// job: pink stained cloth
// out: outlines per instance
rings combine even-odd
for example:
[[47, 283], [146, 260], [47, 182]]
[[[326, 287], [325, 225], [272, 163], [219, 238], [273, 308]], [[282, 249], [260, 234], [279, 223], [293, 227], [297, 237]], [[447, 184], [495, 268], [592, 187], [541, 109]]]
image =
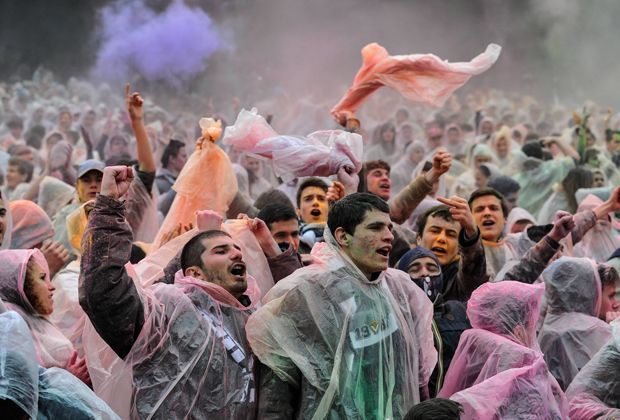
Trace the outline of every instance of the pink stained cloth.
[[[598, 220], [595, 226], [584, 235], [581, 241], [574, 246], [572, 253], [573, 256], [591, 258], [598, 262], [605, 262], [616, 249], [620, 248], [620, 235], [613, 230], [611, 222], [612, 213], [608, 219], [604, 220]], [[592, 210], [604, 202], [594, 194], [589, 194], [579, 205], [578, 212]]]
[[[452, 398], [464, 404], [468, 418], [488, 419], [493, 418], [522, 418], [542, 413], [541, 418], [565, 418], [568, 409], [565, 397], [559, 386], [548, 370], [542, 355], [536, 348], [535, 328], [545, 284], [532, 285], [511, 281], [488, 283], [475, 290], [468, 304], [468, 313], [473, 329], [464, 331], [438, 397]], [[489, 398], [490, 392], [495, 397]]]
[[26, 280], [27, 265], [31, 257], [46, 271], [46, 283], [50, 282], [47, 263], [42, 253], [38, 249], [32, 250], [6, 250], [0, 251], [0, 299], [5, 302], [8, 309], [18, 312], [27, 323], [31, 333], [36, 350], [38, 362], [43, 368], [56, 367], [65, 368], [74, 350], [70, 341], [46, 318], [36, 312], [32, 304], [28, 299], [24, 290], [24, 284]]
[[361, 170], [363, 153], [363, 143], [361, 135], [340, 130], [326, 130], [313, 132], [304, 137], [298, 136], [278, 135], [254, 109], [250, 111], [242, 110], [237, 119], [234, 126], [227, 128], [224, 137], [224, 143], [231, 146], [238, 151], [255, 154], [266, 158], [271, 159], [275, 174], [286, 179], [309, 176], [329, 176], [337, 173], [340, 168], [347, 167], [354, 169], [356, 173]]
[[194, 222], [196, 211], [208, 209], [215, 211], [224, 216], [238, 189], [236, 177], [229, 158], [223, 150], [210, 141], [204, 141], [203, 148], [195, 150], [188, 160], [172, 188], [177, 192], [175, 199], [154, 241], [155, 248], [161, 246], [162, 237], [168, 232], [173, 231], [180, 222], [184, 226]]
[[330, 112], [340, 122], [343, 113], [350, 112], [354, 113], [372, 93], [383, 86], [391, 87], [412, 101], [421, 102], [437, 107], [441, 106], [455, 90], [461, 87], [474, 75], [481, 74], [490, 68], [497, 60], [501, 51], [501, 47], [495, 44], [490, 44], [485, 51], [469, 62], [449, 63], [432, 54], [419, 54], [390, 56], [386, 49], [377, 43], [370, 43], [361, 50], [363, 63], [355, 78], [352, 86], [341, 100]]
[[48, 215], [35, 203], [28, 200], [16, 200], [9, 204], [13, 223], [11, 241], [11, 249], [28, 249], [32, 248], [48, 239], [51, 239], [54, 235], [54, 231], [52, 223]]
[[570, 406], [570, 418], [574, 420], [606, 419], [620, 418], [620, 321], [616, 321], [611, 324], [612, 328], [612, 337], [576, 376], [566, 392]]

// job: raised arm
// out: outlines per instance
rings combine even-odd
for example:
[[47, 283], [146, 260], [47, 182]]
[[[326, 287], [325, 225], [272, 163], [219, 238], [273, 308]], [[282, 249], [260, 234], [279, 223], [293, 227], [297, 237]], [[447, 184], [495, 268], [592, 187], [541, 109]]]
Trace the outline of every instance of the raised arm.
[[130, 93], [131, 86], [128, 82], [125, 87], [125, 96], [128, 112], [130, 117], [132, 130], [136, 138], [139, 167], [140, 171], [153, 173], [157, 170], [153, 154], [144, 123], [143, 114], [143, 107], [144, 101], [138, 92]]
[[144, 323], [144, 309], [136, 287], [124, 268], [130, 257], [132, 241], [132, 232], [125, 218], [125, 208], [120, 199], [127, 191], [133, 178], [132, 168], [121, 166], [105, 167], [100, 194], [96, 200], [94, 210], [90, 213], [86, 230], [82, 241], [83, 257], [82, 255], [79, 289], [80, 304], [100, 335], [119, 357], [124, 358], [129, 352], [139, 334]]

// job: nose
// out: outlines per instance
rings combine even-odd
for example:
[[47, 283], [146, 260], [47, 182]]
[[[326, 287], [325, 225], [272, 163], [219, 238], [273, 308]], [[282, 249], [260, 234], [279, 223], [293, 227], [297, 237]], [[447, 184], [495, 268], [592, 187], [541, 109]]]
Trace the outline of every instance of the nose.
[[54, 287], [53, 283], [50, 282], [48, 285], [48, 289], [50, 292], [54, 292], [55, 290], [55, 285]]
[[445, 232], [442, 231], [436, 236], [435, 241], [444, 244], [447, 242]]
[[231, 251], [231, 260], [242, 260], [243, 255], [241, 251], [235, 248]]
[[390, 244], [393, 242], [394, 238], [393, 232], [386, 228], [383, 240], [388, 243]]

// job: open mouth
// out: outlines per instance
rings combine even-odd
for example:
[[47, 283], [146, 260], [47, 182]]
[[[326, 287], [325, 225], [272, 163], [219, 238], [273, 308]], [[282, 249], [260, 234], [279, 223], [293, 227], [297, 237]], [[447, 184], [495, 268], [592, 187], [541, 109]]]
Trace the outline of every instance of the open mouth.
[[244, 277], [246, 273], [246, 265], [243, 263], [236, 263], [231, 267], [230, 272], [233, 276], [240, 277]]
[[310, 211], [310, 213], [313, 217], [317, 217], [321, 216], [321, 211], [318, 209], [314, 209]]
[[391, 246], [387, 246], [381, 248], [376, 251], [379, 255], [381, 255], [386, 258], [389, 257], [389, 254], [392, 248]]
[[389, 190], [391, 186], [390, 185], [389, 183], [381, 183], [380, 185], [379, 183], [379, 188], [384, 189], [385, 189]]
[[484, 227], [488, 227], [493, 226], [495, 225], [495, 221], [491, 220], [486, 220], [482, 222], [482, 226]]
[[430, 250], [435, 254], [441, 254], [445, 255], [447, 252], [448, 251], [444, 248], [440, 247], [434, 247]]

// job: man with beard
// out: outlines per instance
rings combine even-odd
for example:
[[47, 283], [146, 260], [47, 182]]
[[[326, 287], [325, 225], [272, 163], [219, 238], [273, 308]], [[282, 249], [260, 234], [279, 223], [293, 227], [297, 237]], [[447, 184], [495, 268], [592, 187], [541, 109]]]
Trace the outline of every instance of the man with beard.
[[[249, 419], [254, 418], [256, 406], [256, 389], [253, 356], [245, 337], [244, 324], [260, 298], [260, 292], [254, 279], [246, 275], [246, 267], [240, 246], [226, 233], [220, 230], [221, 219], [213, 221], [183, 247], [180, 258], [181, 270], [176, 273], [174, 284], [157, 283], [146, 288], [131, 279], [125, 267], [130, 257], [132, 232], [125, 218], [125, 204], [120, 200], [128, 190], [133, 178], [132, 167], [115, 166], [104, 169], [101, 192], [89, 217], [82, 244], [83, 251], [80, 279], [80, 303], [99, 335], [123, 361], [132, 378], [130, 412], [126, 414], [132, 418], [156, 417]], [[255, 221], [258, 226], [257, 239], [266, 238], [277, 248], [263, 222]], [[297, 258], [291, 258], [291, 271], [301, 266]], [[282, 252], [281, 257], [286, 259], [288, 254]]]

